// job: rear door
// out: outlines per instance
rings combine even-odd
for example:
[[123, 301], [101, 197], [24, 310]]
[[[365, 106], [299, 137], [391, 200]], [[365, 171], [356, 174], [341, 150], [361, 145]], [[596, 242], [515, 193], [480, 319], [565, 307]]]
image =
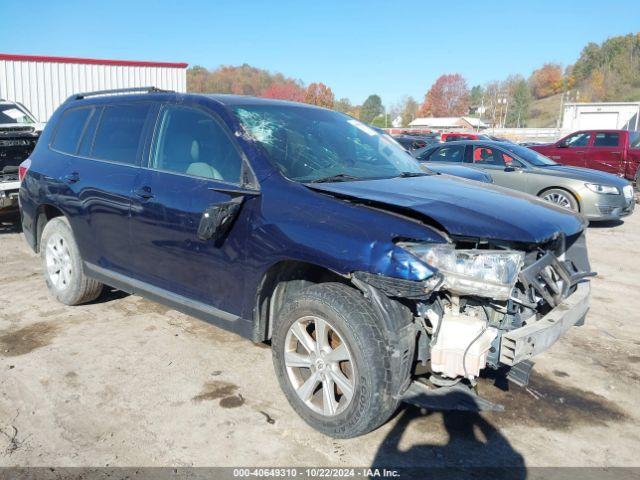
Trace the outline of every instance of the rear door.
[[[257, 200], [257, 189], [248, 189], [242, 179], [248, 175], [245, 160], [231, 135], [213, 113], [200, 108], [167, 103], [161, 109], [156, 126], [148, 163], [142, 170], [135, 184], [132, 209], [131, 238], [136, 278], [157, 290], [160, 295], [171, 295], [176, 302], [188, 299], [238, 316], [242, 312], [239, 291], [243, 288], [243, 280], [249, 208], [246, 204]], [[215, 229], [206, 231], [207, 222], [221, 213], [228, 212], [231, 220]]]
[[624, 174], [623, 150], [624, 152], [623, 136], [620, 132], [606, 131], [595, 131], [591, 143], [587, 150], [585, 167], [615, 174]]
[[[102, 268], [129, 275], [132, 261], [132, 252], [129, 245], [129, 217], [133, 185], [139, 169], [144, 133], [148, 127], [153, 109], [150, 103], [127, 103], [123, 102], [69, 110], [64, 114], [54, 138], [51, 148], [74, 153], [67, 156], [69, 160], [61, 179], [69, 186], [70, 198], [65, 205], [70, 214], [70, 221], [83, 258], [87, 262]], [[80, 141], [75, 135], [68, 135], [67, 128], [81, 129]], [[79, 118], [65, 127], [66, 116]]]

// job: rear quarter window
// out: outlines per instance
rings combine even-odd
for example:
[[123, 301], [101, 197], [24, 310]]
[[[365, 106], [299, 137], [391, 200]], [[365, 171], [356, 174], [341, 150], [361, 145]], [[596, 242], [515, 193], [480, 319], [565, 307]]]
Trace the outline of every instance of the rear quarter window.
[[88, 119], [89, 119], [94, 108], [88, 107], [83, 108], [77, 108], [66, 110], [58, 123], [53, 141], [51, 143], [51, 148], [58, 151], [69, 154], [76, 154], [81, 137]]
[[137, 163], [138, 151], [145, 122], [150, 109], [150, 104], [135, 104], [109, 105], [104, 107], [98, 123], [90, 156], [97, 159], [105, 160], [132, 165]]

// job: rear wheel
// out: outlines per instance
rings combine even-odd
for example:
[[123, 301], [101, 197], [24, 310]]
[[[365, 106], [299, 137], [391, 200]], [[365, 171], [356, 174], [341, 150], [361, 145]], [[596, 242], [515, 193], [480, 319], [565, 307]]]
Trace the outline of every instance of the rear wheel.
[[88, 302], [97, 298], [101, 293], [103, 285], [95, 280], [88, 277], [84, 274], [80, 254], [68, 221], [63, 217], [57, 217], [50, 220], [45, 226], [42, 233], [40, 244], [40, 251], [46, 284], [53, 296], [62, 303], [68, 305], [76, 305]]
[[300, 292], [280, 311], [272, 337], [274, 366], [281, 387], [295, 411], [311, 426], [324, 434], [338, 438], [349, 438], [364, 434], [376, 428], [388, 419], [399, 403], [391, 396], [390, 361], [385, 341], [370, 304], [356, 291], [342, 284], [328, 283], [312, 286]]
[[570, 210], [579, 211], [579, 205], [577, 199], [569, 192], [565, 190], [553, 188], [545, 191], [540, 194], [539, 197], [549, 202]]

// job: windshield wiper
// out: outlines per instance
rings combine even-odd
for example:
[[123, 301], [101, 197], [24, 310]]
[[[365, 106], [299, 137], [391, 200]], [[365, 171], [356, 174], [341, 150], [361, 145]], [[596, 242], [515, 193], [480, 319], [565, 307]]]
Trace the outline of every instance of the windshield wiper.
[[324, 177], [312, 180], [307, 183], [323, 183], [336, 182], [354, 180], [358, 180], [361, 178], [349, 174], [343, 173], [333, 175]]

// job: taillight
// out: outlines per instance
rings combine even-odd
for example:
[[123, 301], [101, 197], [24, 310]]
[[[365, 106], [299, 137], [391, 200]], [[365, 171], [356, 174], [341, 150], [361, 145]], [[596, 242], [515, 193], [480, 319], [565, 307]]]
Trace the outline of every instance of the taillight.
[[29, 169], [31, 164], [31, 160], [28, 158], [22, 162], [19, 166], [18, 174], [19, 180], [21, 183]]

